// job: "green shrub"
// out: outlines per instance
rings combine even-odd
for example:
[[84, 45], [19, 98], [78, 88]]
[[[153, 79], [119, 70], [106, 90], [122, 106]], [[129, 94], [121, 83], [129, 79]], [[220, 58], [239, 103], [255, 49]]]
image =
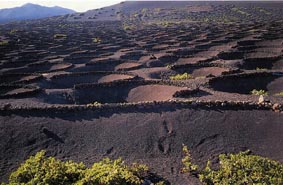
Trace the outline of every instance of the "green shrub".
[[281, 93], [276, 93], [275, 96], [278, 96], [283, 97], [283, 92], [279, 92]]
[[53, 37], [56, 39], [60, 39], [65, 38], [68, 36], [64, 34], [55, 34]]
[[132, 25], [124, 24], [123, 27], [124, 32], [125, 31], [129, 31], [134, 29], [134, 26]]
[[102, 104], [96, 101], [96, 102], [91, 103], [87, 104], [87, 107], [101, 107], [102, 105]]
[[[122, 159], [113, 160], [113, 161], [107, 158], [104, 159], [99, 162], [93, 164], [92, 168], [88, 168], [82, 163], [76, 163], [72, 161], [68, 161], [64, 162], [56, 159], [53, 157], [45, 157], [45, 151], [40, 151], [34, 156], [32, 156], [28, 159], [15, 171], [10, 175], [9, 182], [7, 185], [76, 185], [139, 185], [143, 183], [145, 177], [148, 173], [148, 167], [144, 165], [134, 164], [130, 165], [126, 165]], [[162, 184], [162, 181], [158, 182]]]
[[199, 167], [198, 166], [193, 164], [191, 160], [192, 160], [191, 157], [191, 155], [187, 147], [188, 146], [183, 145], [183, 149], [184, 159], [183, 157], [182, 162], [184, 166], [181, 170], [182, 173], [193, 173], [197, 171]]
[[97, 38], [92, 38], [93, 43], [100, 43], [102, 40], [100, 38], [96, 37]]
[[262, 157], [254, 155], [249, 155], [248, 152], [241, 152], [238, 154], [223, 154], [219, 156], [220, 162], [220, 168], [217, 170], [211, 170], [209, 162], [205, 169], [201, 172], [200, 176], [200, 180], [206, 184], [213, 184], [217, 185], [230, 184], [237, 184], [241, 185], [252, 184], [274, 184], [278, 185], [283, 183], [283, 165], [278, 162]]
[[265, 68], [261, 68], [257, 67], [256, 70], [259, 71], [263, 71], [268, 69]]
[[250, 92], [252, 95], [260, 95], [267, 96], [268, 94], [269, 93], [264, 90], [257, 90], [255, 89]]
[[143, 165], [138, 165], [128, 166], [120, 159], [114, 160], [116, 161], [111, 161], [110, 159], [106, 158], [105, 160], [104, 158], [101, 162], [95, 163], [92, 167], [92, 168], [86, 170], [85, 174], [83, 179], [78, 182], [78, 185], [98, 184], [109, 185], [139, 185], [143, 182], [142, 177], [142, 176], [146, 174], [148, 170], [148, 167]]
[[170, 76], [170, 80], [183, 80], [192, 79], [193, 78], [190, 74], [186, 73], [182, 73], [184, 74], [178, 74], [174, 76]]
[[250, 151], [242, 152], [235, 154], [223, 154], [219, 155], [219, 167], [215, 170], [210, 168], [211, 164], [208, 160], [206, 167], [200, 171], [197, 166], [192, 164], [191, 161], [188, 149], [184, 146], [183, 147], [185, 157], [183, 160], [184, 168], [188, 170], [182, 172], [195, 172], [200, 180], [202, 182], [207, 185], [227, 185], [231, 184], [240, 185], [250, 185], [254, 184], [263, 185], [278, 185], [283, 183], [283, 164], [260, 156], [254, 155], [250, 155]]
[[235, 7], [231, 9], [231, 10], [243, 15], [247, 16], [251, 15], [250, 14], [240, 9], [240, 8]]
[[0, 42], [0, 46], [5, 46], [9, 44], [9, 41], [5, 40], [1, 41]]
[[19, 30], [13, 29], [11, 30], [10, 30], [9, 34], [12, 35], [14, 34]]
[[172, 67], [173, 66], [169, 64], [167, 65], [166, 66], [167, 69], [171, 69]]
[[44, 151], [40, 151], [34, 156], [32, 156], [28, 159], [14, 172], [10, 175], [9, 182], [10, 185], [14, 184], [29, 185], [47, 185], [45, 184], [54, 185], [70, 185], [75, 183], [83, 177], [86, 166], [82, 163], [75, 163], [71, 161], [63, 162], [52, 157], [46, 157]]

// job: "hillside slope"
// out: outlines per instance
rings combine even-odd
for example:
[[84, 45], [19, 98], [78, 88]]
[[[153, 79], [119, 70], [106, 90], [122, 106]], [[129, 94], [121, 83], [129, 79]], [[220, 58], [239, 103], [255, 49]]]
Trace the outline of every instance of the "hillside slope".
[[237, 152], [249, 149], [254, 153], [277, 160], [282, 161], [282, 137], [283, 127], [282, 123], [283, 115], [272, 111], [254, 110], [226, 110], [183, 108], [162, 107], [157, 110], [150, 109], [126, 111], [119, 110], [105, 111], [97, 113], [93, 111], [81, 111], [74, 113], [49, 113], [43, 112], [7, 114], [1, 114], [0, 119], [0, 143], [1, 149], [0, 154], [1, 162], [0, 166], [1, 170], [0, 181], [7, 180], [7, 174], [17, 167], [22, 161], [32, 154], [43, 149], [47, 150], [49, 154], [65, 160], [70, 159], [77, 161], [82, 161], [89, 165], [104, 157], [116, 158], [121, 157], [128, 161], [148, 164], [158, 174], [166, 178], [173, 184], [195, 184], [194, 178], [188, 180], [178, 172], [180, 172], [182, 153], [182, 143], [186, 144], [190, 149], [196, 162], [203, 165], [206, 160], [211, 159], [215, 162], [216, 157], [221, 153], [232, 152]]
[[0, 12], [0, 23], [12, 21], [27, 20], [32, 19], [36, 19], [49, 17], [74, 13], [75, 11], [68, 9], [56, 6], [54, 7], [47, 7], [29, 3], [19, 7], [12, 8], [6, 9], [1, 9]]

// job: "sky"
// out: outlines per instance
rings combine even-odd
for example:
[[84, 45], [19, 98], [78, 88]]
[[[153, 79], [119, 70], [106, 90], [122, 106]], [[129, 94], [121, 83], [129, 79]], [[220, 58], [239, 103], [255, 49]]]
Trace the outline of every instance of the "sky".
[[0, 9], [21, 6], [24, 4], [29, 3], [38, 4], [40, 5], [52, 7], [53, 6], [60, 6], [65, 8], [69, 8], [79, 12], [83, 12], [88, 10], [93, 9], [99, 8], [115, 4], [122, 2], [124, 0], [0, 0]]

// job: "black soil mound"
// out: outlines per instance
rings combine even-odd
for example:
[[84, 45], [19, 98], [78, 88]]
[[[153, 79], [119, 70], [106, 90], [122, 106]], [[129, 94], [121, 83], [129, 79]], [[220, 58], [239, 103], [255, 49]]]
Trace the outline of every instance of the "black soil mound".
[[264, 73], [255, 73], [240, 75], [236, 75], [224, 76], [217, 78], [212, 79], [209, 83], [211, 88], [215, 90], [220, 91], [234, 93], [247, 94], [251, 94], [252, 89], [253, 90], [262, 90], [267, 91], [270, 95], [282, 92], [283, 90], [283, 83], [281, 83], [283, 79], [283, 74], [281, 73], [266, 73], [262, 72]]
[[[82, 161], [89, 165], [104, 157], [116, 158], [121, 157], [128, 162], [138, 162], [147, 164], [154, 172], [168, 180], [175, 185], [200, 184], [198, 179], [181, 174], [182, 143], [188, 146], [195, 162], [202, 167], [208, 159], [217, 168], [217, 156], [221, 153], [244, 151], [250, 149], [253, 153], [283, 162], [283, 127], [282, 123], [283, 101], [283, 38], [283, 6], [282, 2], [195, 2], [191, 1], [173, 2], [149, 2], [127, 1], [116, 5], [80, 13], [42, 19], [11, 23], [0, 26], [0, 182], [7, 181], [9, 173], [29, 156], [41, 150], [47, 150], [48, 155], [52, 155], [64, 160], [72, 159], [77, 162]], [[258, 101], [259, 97], [250, 94], [254, 90], [267, 92], [263, 103]]]

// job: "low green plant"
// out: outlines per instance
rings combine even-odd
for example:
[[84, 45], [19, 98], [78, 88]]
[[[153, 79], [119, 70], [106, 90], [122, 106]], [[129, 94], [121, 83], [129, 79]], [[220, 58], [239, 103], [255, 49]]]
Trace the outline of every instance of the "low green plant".
[[0, 42], [0, 46], [5, 46], [9, 44], [9, 41], [5, 40], [1, 41]]
[[259, 11], [267, 15], [271, 15], [272, 13], [262, 8], [258, 8]]
[[182, 73], [184, 74], [179, 74], [172, 76], [170, 76], [170, 80], [183, 80], [192, 79], [193, 77], [191, 75], [187, 73]]
[[253, 95], [260, 95], [267, 96], [268, 95], [268, 91], [267, 93], [266, 91], [261, 89], [262, 90], [253, 89], [250, 93]]
[[166, 65], [167, 70], [168, 69], [171, 69], [173, 65], [167, 64], [169, 65]]
[[13, 29], [11, 30], [10, 30], [9, 34], [12, 35], [14, 34], [19, 30]]
[[195, 79], [205, 79], [207, 77], [205, 76], [199, 76], [195, 77]]
[[87, 104], [87, 107], [100, 107], [102, 104], [96, 101], [96, 102], [91, 103]]
[[79, 180], [84, 176], [84, 171], [87, 169], [83, 163], [75, 163], [71, 161], [63, 162], [52, 157], [45, 157], [45, 151], [40, 151], [34, 156], [32, 156], [28, 159], [15, 171], [10, 175], [9, 181], [9, 185], [19, 184], [20, 185], [34, 185], [32, 184], [41, 185], [45, 185], [47, 184], [52, 185], [59, 184], [70, 185], [75, 183]]
[[249, 155], [249, 151], [241, 152], [237, 154], [223, 154], [219, 155], [219, 161], [220, 166], [218, 170], [212, 170], [210, 167], [210, 162], [208, 162], [206, 167], [199, 176], [200, 179], [203, 183], [208, 185], [212, 184], [216, 185], [231, 184], [237, 184], [241, 185], [250, 184], [278, 184], [278, 185], [283, 183], [283, 166], [281, 163], [262, 157], [254, 155]]
[[122, 159], [118, 159], [114, 161], [109, 160], [111, 159], [106, 158], [101, 161], [97, 163], [94, 163], [94, 164], [91, 168], [86, 170], [84, 176], [78, 183], [78, 185], [98, 184], [109, 185], [138, 185], [142, 184], [143, 181], [142, 176], [143, 176], [147, 173], [148, 169], [148, 167], [144, 165], [139, 165], [135, 164], [131, 166], [127, 166]]
[[250, 14], [240, 9], [240, 8], [235, 7], [231, 9], [231, 10], [243, 15], [247, 16], [251, 15]]
[[134, 30], [134, 26], [125, 24], [123, 26], [123, 30], [128, 31], [132, 30], [133, 28]]
[[201, 182], [207, 185], [222, 185], [235, 184], [235, 185], [270, 184], [278, 185], [283, 183], [283, 164], [273, 160], [259, 156], [250, 154], [250, 151], [241, 152], [237, 154], [223, 154], [219, 155], [219, 165], [218, 169], [212, 169], [210, 160], [203, 169], [199, 169], [199, 167], [191, 163], [191, 157], [188, 148], [183, 145], [183, 149], [185, 157], [183, 159], [184, 168], [183, 172], [188, 173], [195, 172], [197, 176]]
[[68, 36], [65, 34], [55, 34], [53, 37], [56, 39], [66, 38]]
[[[52, 157], [45, 157], [45, 151], [40, 151], [34, 156], [32, 156], [28, 159], [15, 171], [10, 175], [9, 182], [8, 184], [2, 183], [2, 185], [62, 185], [132, 185], [139, 185], [143, 183], [145, 177], [148, 173], [149, 168], [145, 165], [135, 164], [130, 165], [126, 165], [122, 159], [112, 160], [108, 158], [103, 159], [99, 162], [93, 164], [92, 168], [88, 168], [82, 163], [76, 163], [72, 161], [61, 161]], [[162, 181], [159, 182], [161, 185]]]
[[100, 43], [102, 40], [98, 37], [94, 38], [92, 38], [93, 43]]
[[184, 166], [181, 170], [182, 173], [191, 173], [189, 174], [196, 172], [197, 172], [198, 168], [199, 168], [198, 165], [194, 165], [192, 162], [192, 160], [190, 152], [188, 148], [188, 147], [183, 144], [183, 148], [182, 148], [184, 156], [182, 160], [182, 163]]
[[265, 68], [261, 68], [257, 67], [256, 70], [259, 71], [268, 70]]
[[277, 93], [273, 96], [278, 96], [283, 97], [283, 92], [278, 92], [280, 93]]

